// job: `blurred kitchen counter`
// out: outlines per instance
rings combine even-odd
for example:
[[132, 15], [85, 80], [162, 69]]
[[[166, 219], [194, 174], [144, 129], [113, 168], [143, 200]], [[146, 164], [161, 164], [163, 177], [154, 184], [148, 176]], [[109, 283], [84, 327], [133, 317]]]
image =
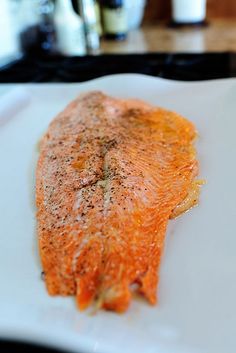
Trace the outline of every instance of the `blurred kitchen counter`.
[[156, 25], [145, 25], [139, 29], [130, 32], [126, 41], [121, 42], [109, 41], [102, 41], [101, 50], [104, 53], [133, 53], [156, 52], [189, 52], [194, 53], [209, 52], [236, 51], [236, 20], [230, 19], [225, 20], [211, 20], [208, 26], [204, 27], [190, 27], [175, 29], [168, 27], [166, 23], [160, 23]]

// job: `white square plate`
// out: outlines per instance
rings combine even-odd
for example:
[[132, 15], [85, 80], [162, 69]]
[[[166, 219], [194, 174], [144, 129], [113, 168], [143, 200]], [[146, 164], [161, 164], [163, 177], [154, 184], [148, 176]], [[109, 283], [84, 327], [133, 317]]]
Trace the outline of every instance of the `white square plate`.
[[[0, 331], [0, 337], [19, 338], [77, 352], [119, 353], [236, 353], [236, 239], [234, 222], [236, 218], [236, 162], [236, 79], [191, 83], [176, 82], [130, 74], [105, 77], [81, 84], [59, 84], [21, 85], [14, 91], [16, 85], [0, 85], [0, 115], [3, 119], [0, 129]], [[48, 296], [43, 282], [40, 278], [41, 271], [35, 229], [34, 184], [34, 174], [37, 155], [36, 143], [52, 119], [65, 105], [80, 93], [89, 90], [101, 90], [108, 94], [118, 97], [135, 97], [180, 113], [194, 122], [199, 132], [197, 146], [201, 169], [201, 177], [207, 179], [207, 184], [202, 189], [200, 205], [176, 220], [169, 223], [165, 252], [162, 263], [159, 290], [159, 302], [157, 306], [151, 307], [143, 301], [134, 300], [128, 312], [123, 315], [102, 311], [93, 316], [86, 312], [78, 312], [73, 298], [52, 298]], [[4, 94], [13, 90], [9, 95]]]

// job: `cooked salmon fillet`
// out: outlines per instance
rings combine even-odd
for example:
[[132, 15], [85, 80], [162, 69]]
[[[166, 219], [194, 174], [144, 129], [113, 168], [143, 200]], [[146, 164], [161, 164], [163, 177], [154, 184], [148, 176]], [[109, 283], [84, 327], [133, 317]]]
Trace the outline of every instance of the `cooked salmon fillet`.
[[178, 114], [154, 107], [138, 100], [119, 100], [95, 91], [80, 96], [52, 121], [40, 144], [40, 154], [37, 166], [36, 181], [37, 225], [40, 252], [47, 289], [50, 295], [75, 295], [79, 308], [83, 309], [94, 303], [103, 308], [121, 312], [128, 308], [134, 290], [142, 294], [152, 304], [156, 304], [159, 269], [168, 220], [196, 204], [200, 186], [194, 180], [198, 172], [198, 164], [193, 143], [197, 133], [193, 124]]

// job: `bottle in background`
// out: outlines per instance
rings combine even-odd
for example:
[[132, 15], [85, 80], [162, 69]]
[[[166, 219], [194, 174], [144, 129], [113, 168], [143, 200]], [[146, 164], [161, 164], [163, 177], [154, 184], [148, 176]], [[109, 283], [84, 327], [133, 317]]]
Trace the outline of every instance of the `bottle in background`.
[[7, 0], [1, 0], [0, 15], [0, 24], [1, 28], [0, 35], [0, 59], [1, 63], [4, 61], [8, 62], [9, 57], [9, 61], [14, 59], [14, 57], [16, 57], [20, 56], [18, 44], [18, 35], [17, 31], [18, 29], [15, 23], [15, 19], [13, 15], [11, 5], [9, 1]]
[[83, 23], [80, 17], [74, 10], [71, 0], [57, 0], [55, 10], [55, 15], [54, 19], [56, 28], [57, 41], [58, 45], [58, 49], [62, 54], [67, 55], [86, 55], [85, 39], [84, 32]]
[[99, 34], [97, 30], [97, 21], [95, 4], [94, 0], [78, 0], [79, 10], [79, 12], [82, 18], [84, 25], [85, 38], [87, 51], [88, 54], [96, 54], [99, 52], [100, 42]]
[[37, 2], [34, 0], [22, 0], [21, 5], [19, 11], [20, 21], [20, 32], [19, 37], [20, 45], [21, 49], [24, 54], [37, 55], [40, 51], [39, 32], [39, 25], [40, 19], [39, 14], [37, 10]]
[[23, 0], [21, 8], [21, 15], [22, 29], [20, 35], [20, 40], [21, 48], [24, 53], [32, 55], [49, 54], [54, 54], [56, 51], [56, 35], [54, 26], [53, 21], [53, 14], [54, 6], [52, 0]]
[[101, 14], [99, 2], [97, 0], [93, 0], [94, 2], [95, 10], [97, 27], [97, 31], [100, 37], [102, 36], [102, 31], [101, 18]]
[[124, 40], [127, 36], [128, 29], [127, 14], [126, 9], [124, 5], [124, 1], [122, 0], [102, 0], [102, 15], [105, 38], [107, 39], [118, 40]]
[[56, 32], [54, 24], [53, 16], [54, 12], [54, 3], [50, 0], [39, 0], [40, 24], [39, 22], [40, 43], [42, 51], [49, 54], [53, 54], [56, 53], [57, 48], [56, 41]]

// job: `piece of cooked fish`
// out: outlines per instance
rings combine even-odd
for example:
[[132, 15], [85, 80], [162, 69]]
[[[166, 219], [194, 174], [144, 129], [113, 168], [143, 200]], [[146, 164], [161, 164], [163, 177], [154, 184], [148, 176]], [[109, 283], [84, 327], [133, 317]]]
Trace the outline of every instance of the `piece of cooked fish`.
[[98, 302], [101, 307], [119, 312], [125, 311], [130, 303], [133, 287], [145, 296], [151, 304], [156, 304], [158, 274], [168, 220], [196, 204], [200, 187], [194, 180], [198, 172], [198, 164], [192, 143], [197, 134], [193, 124], [178, 114], [154, 107], [136, 100], [121, 100], [109, 97], [100, 92], [90, 92], [79, 97], [70, 104], [51, 123], [40, 144], [40, 154], [37, 166], [36, 179], [36, 196], [38, 232], [40, 253], [48, 292], [52, 295], [76, 295], [79, 308], [84, 309], [94, 301]]

